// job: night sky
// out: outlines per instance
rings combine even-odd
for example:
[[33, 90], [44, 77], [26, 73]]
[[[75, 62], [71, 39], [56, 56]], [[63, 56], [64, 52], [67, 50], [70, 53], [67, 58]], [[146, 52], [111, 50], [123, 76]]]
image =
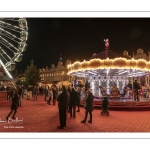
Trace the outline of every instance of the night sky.
[[70, 59], [72, 63], [78, 59], [81, 61], [86, 60], [91, 57], [93, 53], [99, 53], [103, 51], [105, 47], [104, 39], [109, 38], [110, 44], [110, 49], [114, 51], [122, 54], [124, 50], [127, 50], [131, 56], [136, 52], [138, 48], [142, 48], [146, 54], [150, 48], [150, 18], [27, 18], [28, 28], [29, 36], [28, 34], [27, 48], [25, 52], [23, 52], [23, 61], [16, 63], [16, 67], [17, 71], [26, 69], [27, 65], [29, 65], [31, 60], [33, 59], [35, 65], [39, 68], [45, 68], [46, 66], [50, 67], [52, 64], [57, 65], [61, 54], [62, 55], [63, 63], [65, 64], [67, 59]]

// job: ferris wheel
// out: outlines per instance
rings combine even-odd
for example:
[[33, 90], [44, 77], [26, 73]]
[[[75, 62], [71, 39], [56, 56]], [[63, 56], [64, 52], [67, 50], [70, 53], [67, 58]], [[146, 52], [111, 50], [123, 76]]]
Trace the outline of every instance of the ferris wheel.
[[28, 31], [27, 22], [25, 18], [0, 18], [0, 63], [3, 67], [7, 75], [11, 78], [13, 78], [11, 75], [9, 71], [14, 71], [15, 69], [15, 62], [20, 62], [22, 59], [23, 54], [21, 54], [25, 51], [26, 47], [26, 43], [28, 35]]

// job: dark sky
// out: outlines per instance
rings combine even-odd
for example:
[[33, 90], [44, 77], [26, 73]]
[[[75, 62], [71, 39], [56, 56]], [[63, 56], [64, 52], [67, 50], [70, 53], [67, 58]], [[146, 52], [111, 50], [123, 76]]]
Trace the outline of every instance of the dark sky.
[[99, 53], [103, 51], [105, 47], [104, 39], [109, 37], [110, 43], [110, 49], [114, 51], [123, 54], [121, 53], [125, 50], [129, 51], [129, 55], [133, 55], [133, 52], [136, 52], [138, 48], [142, 48], [146, 54], [150, 48], [150, 18], [27, 18], [29, 37], [28, 35], [27, 48], [23, 54], [23, 58], [22, 62], [16, 63], [17, 70], [24, 70], [30, 63], [31, 59], [34, 59], [35, 65], [39, 68], [45, 68], [46, 66], [50, 67], [52, 63], [53, 64], [57, 65], [59, 60], [60, 55], [62, 55], [63, 61], [65, 63], [67, 59], [70, 59], [72, 63], [78, 59], [81, 61], [85, 60], [91, 57], [93, 53]]

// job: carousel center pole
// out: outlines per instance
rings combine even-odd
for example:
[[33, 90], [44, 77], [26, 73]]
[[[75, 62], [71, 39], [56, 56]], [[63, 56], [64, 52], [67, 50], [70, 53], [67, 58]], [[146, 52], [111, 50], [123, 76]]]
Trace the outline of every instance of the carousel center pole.
[[[108, 95], [110, 91], [109, 90], [109, 81], [108, 76], [109, 70], [107, 68], [106, 77], [106, 92]], [[104, 39], [105, 45], [105, 50], [107, 50], [108, 52], [109, 48], [109, 39], [107, 38], [108, 39]]]

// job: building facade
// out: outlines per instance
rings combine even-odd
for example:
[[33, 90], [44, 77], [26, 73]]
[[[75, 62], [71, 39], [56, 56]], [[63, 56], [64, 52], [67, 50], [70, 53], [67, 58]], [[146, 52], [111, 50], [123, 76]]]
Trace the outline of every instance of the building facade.
[[59, 61], [57, 66], [56, 67], [53, 63], [49, 69], [47, 65], [45, 69], [44, 68], [40, 69], [40, 72], [41, 80], [46, 83], [53, 82], [67, 81], [72, 82], [72, 78], [71, 76], [66, 73], [68, 73], [68, 69], [67, 68], [68, 64], [70, 64], [70, 60], [67, 60], [65, 66], [62, 65], [64, 64], [60, 61]]

